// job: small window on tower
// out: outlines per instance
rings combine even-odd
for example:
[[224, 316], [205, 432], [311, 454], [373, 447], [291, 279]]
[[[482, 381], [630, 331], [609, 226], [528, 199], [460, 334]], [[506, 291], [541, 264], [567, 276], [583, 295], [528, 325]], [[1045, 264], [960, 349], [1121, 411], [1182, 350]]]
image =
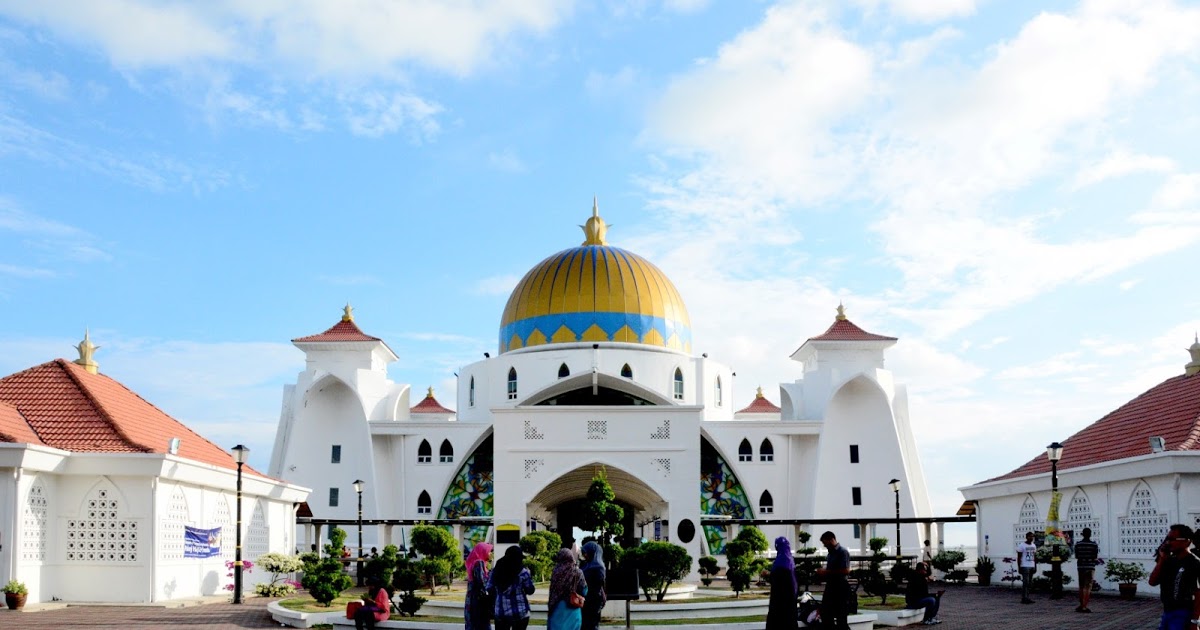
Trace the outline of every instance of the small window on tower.
[[741, 462], [748, 462], [753, 461], [753, 452], [752, 447], [747, 439], [743, 439], [739, 446], [739, 451], [738, 460]]
[[560, 367], [558, 371], [558, 378], [564, 378], [570, 375], [570, 371], [567, 365], [564, 362]]
[[769, 491], [764, 490], [760, 498], [760, 514], [771, 514], [774, 512], [773, 507], [773, 498]]
[[431, 463], [432, 459], [432, 450], [431, 446], [427, 440], [422, 440], [418, 448], [417, 463]]
[[852, 487], [852, 505], [859, 506], [862, 504], [861, 491], [861, 487]]
[[516, 400], [518, 391], [517, 384], [518, 385], [516, 368], [510, 368], [508, 375], [507, 386], [507, 396], [509, 400]]
[[339, 489], [335, 487], [333, 488], [329, 488], [329, 507], [337, 507], [339, 502]]
[[631, 368], [628, 364], [624, 364], [621, 370], [621, 377], [626, 378], [633, 379], [633, 372]]
[[475, 380], [472, 375], [469, 382], [468, 400], [469, 406], [473, 407], [475, 404]]
[[677, 368], [674, 374], [674, 385], [673, 389], [674, 399], [681, 400], [684, 398], [684, 384], [683, 375], [681, 369]]
[[439, 458], [440, 463], [452, 463], [454, 460], [454, 453], [452, 445], [448, 440], [444, 440], [440, 447]]
[[773, 446], [769, 439], [764, 439], [760, 446], [760, 462], [772, 462], [774, 458], [774, 453]]
[[859, 463], [859, 446], [856, 444], [852, 444], [849, 446], [850, 452], [850, 463]]
[[341, 445], [332, 445], [331, 452], [331, 463], [336, 464], [340, 463], [341, 459]]
[[430, 496], [427, 491], [423, 490], [419, 496], [417, 506], [417, 511], [418, 515], [428, 515], [432, 513], [431, 500]]

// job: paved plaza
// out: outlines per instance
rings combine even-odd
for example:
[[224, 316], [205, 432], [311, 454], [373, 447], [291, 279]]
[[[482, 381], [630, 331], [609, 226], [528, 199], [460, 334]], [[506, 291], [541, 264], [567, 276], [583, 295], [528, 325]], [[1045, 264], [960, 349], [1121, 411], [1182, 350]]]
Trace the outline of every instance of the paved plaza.
[[[1101, 591], [1091, 602], [1092, 614], [1074, 613], [1074, 595], [1069, 591], [1061, 601], [1050, 601], [1041, 595], [1033, 605], [1020, 605], [1018, 591], [1003, 587], [950, 586], [944, 597], [940, 630], [978, 630], [994, 628], [1008, 630], [1152, 630], [1156, 628], [1160, 608], [1157, 598], [1140, 598], [1134, 601], [1122, 601]], [[215, 603], [181, 608], [96, 606], [70, 606], [62, 609], [22, 613], [0, 610], [0, 628], [17, 630], [87, 628], [168, 628], [172, 630], [217, 630], [247, 628], [279, 628], [266, 612], [266, 599], [252, 598], [242, 605]]]

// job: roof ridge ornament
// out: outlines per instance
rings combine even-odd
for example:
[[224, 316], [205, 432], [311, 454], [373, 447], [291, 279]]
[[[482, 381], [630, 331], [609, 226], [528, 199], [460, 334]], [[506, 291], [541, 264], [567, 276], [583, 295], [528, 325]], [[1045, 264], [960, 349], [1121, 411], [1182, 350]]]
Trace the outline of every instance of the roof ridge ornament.
[[607, 245], [606, 238], [606, 234], [608, 226], [598, 213], [598, 201], [595, 195], [593, 201], [592, 216], [586, 221], [585, 225], [581, 226], [585, 234], [585, 240], [581, 245], [597, 245], [602, 246]]
[[842, 302], [840, 300], [837, 309], [837, 314], [835, 319], [838, 321], [846, 321], [845, 308]]
[[347, 322], [354, 322], [353, 308], [348, 301], [343, 310], [343, 314], [340, 321]]
[[1200, 334], [1196, 334], [1194, 338], [1194, 342], [1188, 349], [1189, 353], [1191, 357], [1191, 361], [1185, 365], [1185, 375], [1192, 376], [1200, 373]]
[[85, 327], [85, 337], [76, 347], [80, 357], [73, 362], [83, 367], [91, 374], [98, 374], [98, 365], [94, 359], [94, 352], [100, 348], [93, 344], [90, 339], [90, 331]]
[[755, 398], [757, 399], [761, 399], [765, 398], [762, 387], [758, 385]]
[[427, 390], [427, 394], [426, 398], [430, 398], [430, 399], [434, 398], [434, 390], [433, 386], [429, 386]]

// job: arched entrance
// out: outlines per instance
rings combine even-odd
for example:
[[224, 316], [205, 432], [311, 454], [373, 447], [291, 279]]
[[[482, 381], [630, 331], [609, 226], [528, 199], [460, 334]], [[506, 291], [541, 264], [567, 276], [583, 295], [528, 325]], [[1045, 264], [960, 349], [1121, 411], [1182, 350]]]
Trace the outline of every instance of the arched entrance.
[[590, 463], [578, 467], [558, 477], [543, 487], [527, 505], [530, 518], [552, 524], [566, 543], [571, 535], [572, 528], [579, 525], [582, 510], [587, 503], [586, 494], [597, 471], [604, 467], [608, 482], [613, 489], [615, 497], [614, 501], [625, 509], [623, 524], [626, 538], [637, 536], [636, 520], [652, 514], [666, 516], [667, 504], [660, 494], [639, 478], [617, 467], [600, 463]]

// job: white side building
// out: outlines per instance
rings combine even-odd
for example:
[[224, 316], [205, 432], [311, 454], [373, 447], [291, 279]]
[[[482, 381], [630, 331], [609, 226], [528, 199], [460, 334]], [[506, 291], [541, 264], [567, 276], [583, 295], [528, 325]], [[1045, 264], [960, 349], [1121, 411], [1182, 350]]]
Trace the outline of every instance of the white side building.
[[[147, 603], [224, 594], [231, 581], [225, 562], [235, 558], [236, 464], [232, 456], [96, 369], [89, 340], [85, 338], [78, 363], [58, 359], [0, 379], [0, 583], [16, 578], [29, 588], [28, 603], [61, 600], [71, 602]], [[295, 507], [307, 498], [308, 490], [243, 468], [243, 558], [252, 561], [267, 551], [294, 552]], [[219, 554], [208, 558], [184, 557], [185, 527], [220, 529]], [[245, 576], [244, 592], [252, 594], [255, 583], [269, 576], [253, 571]]]
[[[1140, 562], [1150, 571], [1155, 552], [1174, 522], [1200, 528], [1200, 340], [1189, 348], [1191, 359], [1182, 374], [1163, 381], [1063, 441], [1062, 457], [1058, 464], [1058, 486], [1062, 495], [1059, 513], [1060, 527], [1068, 537], [1077, 540], [1083, 527], [1091, 528], [1102, 559]], [[1040, 453], [1027, 463], [1006, 474], [960, 489], [967, 500], [976, 503], [978, 542], [981, 555], [989, 555], [1003, 572], [1002, 558], [1013, 556], [1016, 542], [1024, 539], [1025, 531], [1042, 532], [1046, 527], [1051, 498], [1051, 466], [1045, 453]], [[1063, 570], [1074, 576], [1074, 562], [1068, 562]], [[1104, 583], [1102, 567], [1095, 578]]]

